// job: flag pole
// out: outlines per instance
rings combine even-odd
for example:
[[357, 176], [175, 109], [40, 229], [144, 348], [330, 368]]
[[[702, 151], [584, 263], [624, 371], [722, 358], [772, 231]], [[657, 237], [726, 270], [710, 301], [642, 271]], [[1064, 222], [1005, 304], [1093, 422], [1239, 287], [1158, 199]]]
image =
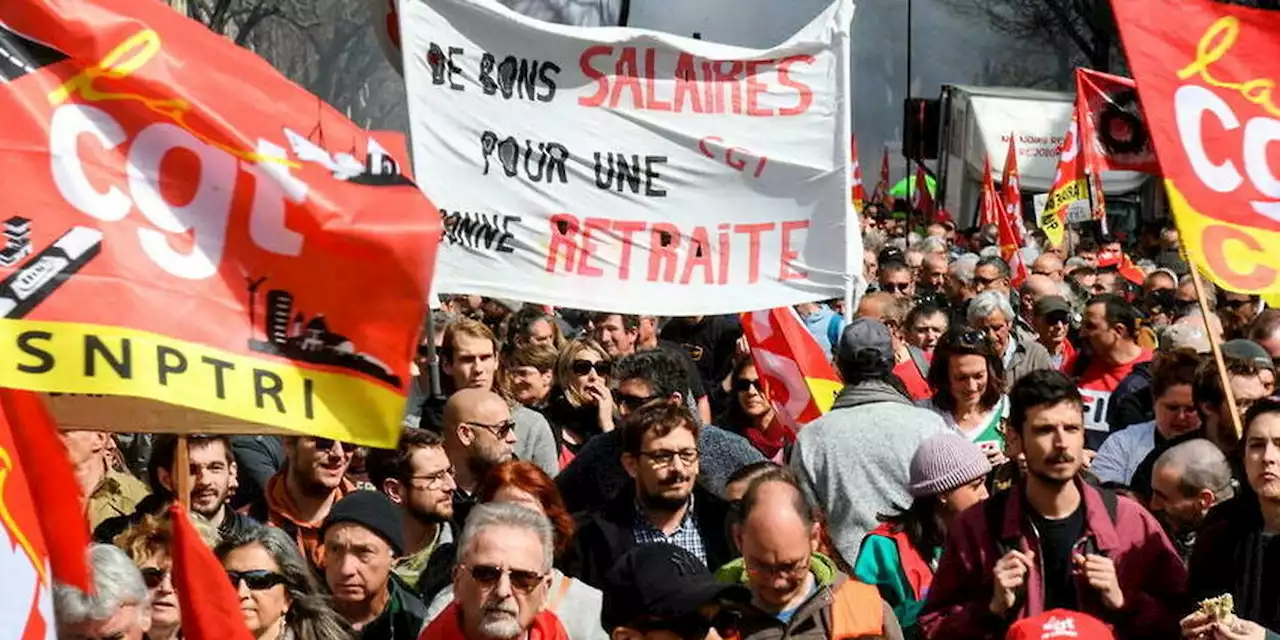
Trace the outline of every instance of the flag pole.
[[184, 510], [190, 511], [190, 488], [191, 483], [189, 463], [189, 445], [188, 438], [185, 434], [178, 436], [173, 465], [174, 475], [174, 491]]
[[[1229, 382], [1229, 377], [1218, 339], [1211, 335], [1209, 340], [1213, 357], [1215, 362], [1221, 385], [1237, 438], [1242, 437], [1243, 430], [1234, 395]], [[1198, 268], [1192, 262], [1188, 261], [1193, 283], [1202, 317], [1206, 319], [1206, 328], [1210, 312]]]

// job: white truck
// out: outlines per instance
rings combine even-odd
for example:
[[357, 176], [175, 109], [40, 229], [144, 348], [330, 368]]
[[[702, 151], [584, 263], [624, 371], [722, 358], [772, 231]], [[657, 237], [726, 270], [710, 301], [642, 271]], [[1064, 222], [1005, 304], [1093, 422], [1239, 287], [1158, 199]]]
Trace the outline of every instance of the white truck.
[[[1016, 141], [1020, 186], [1024, 201], [1024, 217], [1034, 220], [1033, 195], [1048, 191], [1054, 181], [1059, 155], [1059, 147], [1070, 124], [1074, 94], [1030, 89], [952, 85], [943, 85], [939, 105], [940, 120], [937, 173], [940, 203], [954, 215], [961, 228], [974, 224], [981, 190], [985, 157], [989, 156], [995, 181], [1000, 181], [1007, 156], [1010, 137]], [[1149, 181], [1149, 176], [1133, 172], [1108, 172], [1103, 174], [1103, 184], [1114, 229], [1130, 227], [1149, 198], [1138, 197]]]

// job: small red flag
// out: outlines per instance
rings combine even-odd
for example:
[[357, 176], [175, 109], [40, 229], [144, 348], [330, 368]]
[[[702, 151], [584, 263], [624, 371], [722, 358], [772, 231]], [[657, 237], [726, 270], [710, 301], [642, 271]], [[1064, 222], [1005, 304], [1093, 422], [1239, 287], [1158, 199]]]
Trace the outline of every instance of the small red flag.
[[851, 172], [851, 200], [856, 212], [860, 214], [866, 203], [866, 191], [863, 182], [862, 169], [859, 162], [856, 135], [851, 137], [851, 154], [850, 158]]
[[923, 164], [918, 161], [916, 163], [917, 170], [916, 173], [913, 198], [913, 208], [920, 211], [925, 216], [925, 220], [932, 220], [935, 212], [935, 205], [933, 195], [930, 193], [928, 185], [927, 172]]
[[244, 622], [237, 592], [230, 582], [222, 565], [197, 532], [180, 504], [176, 503], [170, 507], [169, 513], [173, 535], [171, 551], [173, 562], [173, 583], [178, 596], [182, 622], [182, 633], [185, 640], [253, 640]]
[[839, 376], [822, 348], [791, 307], [781, 307], [742, 314], [741, 321], [764, 392], [775, 409], [778, 418], [773, 424], [784, 433], [768, 435], [775, 437], [782, 436], [789, 440], [806, 424], [818, 418], [830, 409], [836, 394], [843, 387]]
[[1011, 132], [1007, 156], [1003, 169], [1001, 183], [1003, 190], [1003, 200], [1006, 212], [1015, 225], [1015, 229], [1018, 233], [1020, 244], [1025, 245], [1026, 241], [1023, 224], [1023, 213], [1022, 198], [1020, 190], [1020, 175], [1018, 167], [1016, 144], [1016, 132]]
[[1003, 204], [995, 187], [990, 159], [988, 155], [985, 159], [980, 208], [980, 225], [985, 226], [991, 224], [1001, 224]]
[[883, 205], [889, 197], [890, 186], [890, 166], [889, 149], [885, 147], [882, 153], [882, 157], [879, 182], [876, 185], [872, 195], [872, 202], [878, 204]]

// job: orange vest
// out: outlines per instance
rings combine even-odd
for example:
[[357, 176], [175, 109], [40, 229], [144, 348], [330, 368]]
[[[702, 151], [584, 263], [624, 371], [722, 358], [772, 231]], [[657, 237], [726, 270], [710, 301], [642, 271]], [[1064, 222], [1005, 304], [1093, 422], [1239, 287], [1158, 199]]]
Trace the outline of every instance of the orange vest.
[[933, 570], [912, 545], [903, 531], [894, 532], [890, 524], [882, 523], [875, 529], [871, 531], [868, 535], [877, 535], [894, 540], [899, 555], [902, 568], [908, 583], [912, 589], [915, 600], [920, 601], [924, 600], [933, 577]]
[[883, 602], [876, 587], [854, 580], [848, 580], [835, 589], [831, 609], [832, 617], [831, 640], [843, 640], [865, 636], [884, 634], [884, 621]]

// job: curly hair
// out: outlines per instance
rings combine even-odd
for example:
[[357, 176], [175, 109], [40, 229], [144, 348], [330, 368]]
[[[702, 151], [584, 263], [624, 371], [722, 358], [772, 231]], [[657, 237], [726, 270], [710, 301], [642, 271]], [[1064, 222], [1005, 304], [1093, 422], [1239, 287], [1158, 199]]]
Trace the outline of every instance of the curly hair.
[[554, 555], [557, 559], [570, 549], [575, 529], [574, 519], [569, 513], [555, 483], [541, 468], [530, 462], [513, 460], [503, 463], [491, 471], [480, 486], [479, 494], [481, 502], [491, 502], [500, 489], [509, 486], [529, 494], [539, 501], [554, 530]]

